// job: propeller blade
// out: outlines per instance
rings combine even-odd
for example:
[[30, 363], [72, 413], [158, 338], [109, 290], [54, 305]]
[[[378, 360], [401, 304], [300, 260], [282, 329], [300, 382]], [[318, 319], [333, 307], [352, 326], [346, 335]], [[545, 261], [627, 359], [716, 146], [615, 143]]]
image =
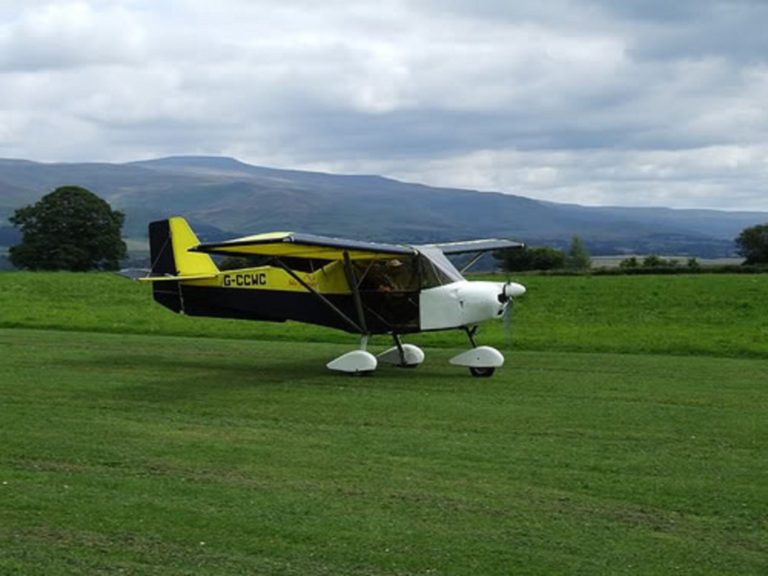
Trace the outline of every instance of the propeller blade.
[[504, 338], [508, 347], [511, 346], [511, 339], [512, 317], [513, 300], [510, 300], [506, 305], [503, 315], [502, 319]]

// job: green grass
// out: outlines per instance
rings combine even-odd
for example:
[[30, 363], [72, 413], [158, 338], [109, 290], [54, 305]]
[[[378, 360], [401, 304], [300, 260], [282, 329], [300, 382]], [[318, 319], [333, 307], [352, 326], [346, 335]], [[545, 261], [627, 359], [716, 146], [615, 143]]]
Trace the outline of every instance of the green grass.
[[[506, 335], [501, 322], [490, 323], [483, 327], [479, 340], [502, 349], [618, 352], [768, 358], [768, 275], [621, 276], [617, 277], [524, 277], [529, 293], [516, 304], [510, 335]], [[0, 277], [0, 327], [51, 328], [66, 330], [221, 337], [252, 339], [352, 343], [355, 337], [342, 332], [298, 324], [276, 324], [183, 317], [176, 315], [154, 303], [148, 286], [130, 282], [113, 274], [3, 273]], [[409, 340], [421, 345], [460, 348], [465, 346], [465, 337], [458, 331], [418, 335]]]
[[[426, 348], [427, 362], [416, 371], [382, 367], [372, 378], [349, 378], [325, 371], [323, 364], [354, 346], [352, 335], [306, 326], [179, 317], [153, 303], [148, 288], [109, 274], [5, 273], [0, 280], [0, 574], [180, 574], [380, 575], [609, 574], [766, 574], [768, 556], [768, 275], [629, 277], [525, 277], [530, 293], [517, 304], [510, 338], [498, 322], [483, 329], [479, 340], [505, 349], [508, 364], [491, 379], [474, 379], [446, 361], [467, 344], [458, 331], [410, 337]], [[374, 352], [390, 344], [384, 337], [374, 340]]]
[[348, 349], [345, 345], [105, 334], [0, 329], [0, 387], [2, 426], [0, 430], [0, 574], [351, 574], [764, 574], [768, 561], [767, 364], [762, 360], [519, 351], [493, 379], [472, 379], [446, 363], [453, 350], [429, 349], [426, 364], [416, 371], [382, 369], [372, 378], [343, 378], [322, 370], [322, 363]]

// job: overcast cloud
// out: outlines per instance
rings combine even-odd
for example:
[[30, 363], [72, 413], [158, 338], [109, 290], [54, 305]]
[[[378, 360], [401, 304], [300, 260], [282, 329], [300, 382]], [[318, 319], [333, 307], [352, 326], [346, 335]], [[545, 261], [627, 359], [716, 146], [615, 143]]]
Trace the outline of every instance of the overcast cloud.
[[768, 210], [768, 2], [688, 0], [613, 1], [609, 0], [484, 0], [340, 1], [166, 0], [0, 1], [0, 156], [47, 161], [124, 161], [176, 154], [230, 155], [254, 164], [350, 173], [374, 173], [436, 185], [500, 191], [559, 202]]

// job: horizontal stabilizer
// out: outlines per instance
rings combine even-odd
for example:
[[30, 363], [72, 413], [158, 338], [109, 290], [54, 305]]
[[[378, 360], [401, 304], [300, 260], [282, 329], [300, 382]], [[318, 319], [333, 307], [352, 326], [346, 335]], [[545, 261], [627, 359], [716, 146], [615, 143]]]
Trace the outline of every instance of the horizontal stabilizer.
[[137, 280], [142, 277], [148, 276], [152, 271], [148, 269], [134, 268], [127, 268], [117, 271], [116, 273], [122, 276], [133, 280]]
[[207, 273], [205, 274], [200, 274], [178, 275], [174, 276], [170, 275], [152, 275], [136, 278], [140, 282], [151, 282], [174, 281], [180, 281], [197, 280], [213, 278], [219, 275], [215, 273]]
[[174, 281], [195, 280], [213, 278], [218, 275], [215, 273], [208, 273], [181, 275], [159, 274], [153, 274], [150, 269], [131, 268], [123, 269], [117, 272], [120, 275], [130, 279], [142, 282]]

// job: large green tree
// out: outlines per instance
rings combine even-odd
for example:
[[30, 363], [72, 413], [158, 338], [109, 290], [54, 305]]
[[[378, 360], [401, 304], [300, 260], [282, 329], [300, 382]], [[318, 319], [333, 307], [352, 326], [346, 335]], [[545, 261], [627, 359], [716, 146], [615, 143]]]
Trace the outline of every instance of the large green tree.
[[45, 196], [35, 204], [16, 210], [10, 220], [22, 233], [22, 243], [10, 248], [9, 255], [11, 263], [18, 268], [33, 270], [69, 270], [73, 271], [104, 270], [116, 270], [119, 266], [119, 261], [126, 256], [126, 246], [121, 237], [124, 215], [118, 211], [113, 211], [109, 204], [88, 190], [77, 186], [63, 186]]
[[768, 264], [768, 223], [745, 228], [735, 240], [738, 249], [738, 253], [745, 258], [744, 264]]

